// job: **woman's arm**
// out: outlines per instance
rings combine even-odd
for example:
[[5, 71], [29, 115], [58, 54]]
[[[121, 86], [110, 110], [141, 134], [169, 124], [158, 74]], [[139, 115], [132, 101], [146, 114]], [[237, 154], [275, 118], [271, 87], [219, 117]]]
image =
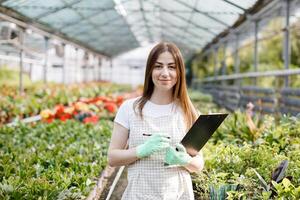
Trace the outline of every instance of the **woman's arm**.
[[127, 165], [132, 163], [134, 162], [138, 159], [136, 153], [136, 148], [127, 149], [127, 142], [129, 134], [128, 129], [117, 123], [114, 123], [114, 124], [110, 145], [108, 151], [108, 161], [109, 165], [114, 167], [117, 166]]
[[191, 161], [191, 163], [190, 161], [187, 165], [183, 166], [190, 172], [198, 172], [202, 171], [202, 170], [204, 167], [204, 163], [203, 154], [201, 150], [198, 155], [194, 156]]

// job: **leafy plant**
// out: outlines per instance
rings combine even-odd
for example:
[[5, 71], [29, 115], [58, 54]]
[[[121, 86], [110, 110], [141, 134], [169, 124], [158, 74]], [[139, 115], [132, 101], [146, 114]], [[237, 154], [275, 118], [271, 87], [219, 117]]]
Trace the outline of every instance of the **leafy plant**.
[[0, 162], [0, 199], [79, 199], [84, 199], [96, 183], [98, 177], [107, 164], [107, 150], [110, 138], [112, 126], [112, 121], [102, 120], [97, 125], [88, 124], [83, 124], [73, 121], [62, 122], [56, 121], [50, 124], [39, 123], [34, 125], [26, 124], [20, 124], [15, 127], [10, 127], [4, 126], [0, 128], [0, 153], [1, 157]]
[[228, 196], [227, 192], [232, 191], [238, 190], [237, 189], [237, 185], [227, 184], [226, 185], [222, 185], [218, 188], [216, 188], [212, 186], [210, 186], [210, 200], [223, 200], [227, 198]]

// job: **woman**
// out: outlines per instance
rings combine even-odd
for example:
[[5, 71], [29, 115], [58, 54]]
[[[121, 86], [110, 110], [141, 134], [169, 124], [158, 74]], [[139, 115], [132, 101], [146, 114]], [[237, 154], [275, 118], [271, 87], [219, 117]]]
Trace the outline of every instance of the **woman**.
[[204, 165], [203, 157], [201, 153], [193, 157], [186, 153], [185, 148], [179, 143], [198, 116], [187, 94], [185, 75], [185, 69], [181, 53], [177, 47], [171, 43], [159, 43], [150, 52], [147, 62], [143, 95], [137, 98], [127, 100], [121, 106], [115, 118], [113, 131], [111, 141], [108, 152], [108, 157], [109, 165], [114, 166], [128, 165], [128, 185], [122, 197], [123, 200], [140, 200], [151, 199], [156, 200], [164, 199], [176, 200], [174, 199], [187, 200], [194, 199], [193, 191], [190, 172], [197, 172], [202, 170]]

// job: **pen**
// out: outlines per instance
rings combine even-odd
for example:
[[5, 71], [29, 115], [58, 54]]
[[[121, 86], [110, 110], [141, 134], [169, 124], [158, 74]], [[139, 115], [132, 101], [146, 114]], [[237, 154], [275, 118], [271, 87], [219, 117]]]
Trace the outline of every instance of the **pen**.
[[[151, 136], [153, 134], [149, 134], [143, 133], [143, 136]], [[163, 136], [169, 139], [172, 137], [167, 136]]]

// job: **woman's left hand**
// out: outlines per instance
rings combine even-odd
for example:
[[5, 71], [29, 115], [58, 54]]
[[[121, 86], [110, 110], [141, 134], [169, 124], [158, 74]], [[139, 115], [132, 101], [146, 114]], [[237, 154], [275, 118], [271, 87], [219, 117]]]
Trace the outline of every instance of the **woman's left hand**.
[[192, 158], [186, 151], [185, 147], [181, 144], [176, 144], [176, 149], [173, 147], [168, 147], [166, 153], [165, 157], [164, 162], [169, 165], [179, 165], [183, 166], [189, 163], [192, 159]]

